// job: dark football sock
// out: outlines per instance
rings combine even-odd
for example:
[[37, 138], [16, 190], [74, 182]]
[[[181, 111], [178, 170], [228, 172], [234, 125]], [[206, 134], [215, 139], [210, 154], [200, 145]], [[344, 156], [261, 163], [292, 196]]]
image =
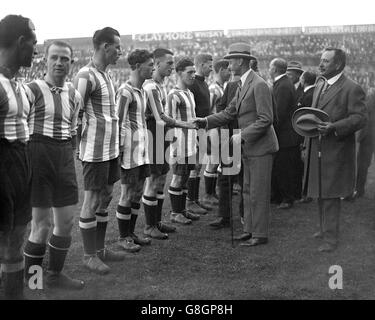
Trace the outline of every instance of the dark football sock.
[[116, 215], [118, 223], [120, 238], [124, 238], [129, 236], [130, 234], [130, 227], [131, 211], [131, 207], [127, 207], [119, 205], [118, 204]]
[[108, 212], [97, 212], [96, 215], [97, 224], [96, 239], [96, 250], [99, 251], [105, 248], [105, 238], [108, 221], [109, 220], [108, 216]]
[[174, 213], [179, 213], [183, 212], [181, 210], [182, 191], [181, 188], [177, 188], [169, 186], [168, 192], [170, 196], [172, 211]]
[[79, 222], [79, 226], [81, 231], [83, 241], [84, 253], [86, 255], [95, 255], [96, 253], [96, 236], [97, 222], [95, 217], [93, 218], [80, 218]]
[[71, 244], [71, 237], [65, 237], [57, 236], [53, 234], [50, 239], [49, 244], [49, 261], [48, 270], [53, 271], [51, 272], [59, 273], [62, 271], [69, 248]]
[[42, 243], [42, 244], [31, 242], [29, 239], [26, 243], [24, 250], [25, 266], [25, 279], [28, 280], [34, 274], [29, 274], [30, 267], [34, 265], [37, 265], [42, 266], [43, 261], [46, 250], [46, 244]]
[[156, 197], [152, 197], [146, 196], [144, 195], [142, 199], [143, 204], [144, 208], [146, 224], [148, 226], [155, 226], [157, 223], [156, 218], [157, 220], [156, 213], [158, 212], [156, 212], [158, 204]]

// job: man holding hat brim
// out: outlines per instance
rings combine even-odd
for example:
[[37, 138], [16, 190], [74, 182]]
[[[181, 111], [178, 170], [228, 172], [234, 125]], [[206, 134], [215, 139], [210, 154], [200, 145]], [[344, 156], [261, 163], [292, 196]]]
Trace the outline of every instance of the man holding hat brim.
[[[295, 90], [295, 95], [297, 106], [304, 93], [304, 88], [301, 82], [301, 77], [304, 71], [300, 62], [296, 61], [289, 61], [287, 67], [287, 72], [286, 70], [287, 75], [292, 82], [294, 86]], [[294, 167], [294, 196], [295, 200], [299, 201], [303, 197], [301, 192], [304, 166], [304, 164], [301, 158], [301, 151], [300, 153], [300, 157], [297, 158]], [[302, 145], [304, 139], [300, 139], [298, 144]]]
[[224, 111], [204, 118], [196, 118], [194, 121], [197, 127], [209, 129], [224, 125], [237, 118], [241, 133], [234, 134], [231, 140], [233, 144], [241, 144], [244, 176], [243, 196], [244, 200], [244, 233], [234, 239], [242, 241], [241, 245], [252, 246], [268, 243], [268, 226], [270, 210], [271, 176], [273, 155], [279, 149], [277, 138], [273, 126], [274, 118], [271, 93], [267, 83], [250, 68], [250, 60], [255, 59], [250, 53], [250, 46], [246, 43], [236, 43], [229, 46], [229, 54], [223, 58], [230, 60], [230, 68], [234, 75], [240, 76], [241, 86], [238, 90], [235, 97]]
[[359, 85], [342, 74], [346, 63], [346, 53], [340, 49], [328, 48], [323, 51], [319, 66], [319, 70], [322, 77], [318, 80], [313, 96], [312, 108], [316, 108], [326, 113], [329, 118], [318, 111], [305, 113], [306, 108], [297, 111], [294, 120], [294, 127], [297, 132], [312, 135], [307, 140], [305, 175], [304, 181], [308, 197], [319, 198], [319, 163], [318, 154], [319, 138], [315, 135], [319, 132], [322, 137], [321, 142], [321, 174], [322, 220], [321, 231], [313, 236], [324, 239], [324, 243], [318, 250], [322, 252], [327, 252], [335, 250], [338, 244], [339, 228], [339, 221], [341, 201], [340, 199], [352, 194], [355, 186], [355, 132], [363, 127], [367, 120], [367, 113], [365, 103], [365, 93]]
[[293, 115], [292, 120], [292, 124], [295, 131], [300, 135], [304, 137], [313, 138], [319, 136], [318, 126], [326, 122], [330, 121], [328, 114], [322, 110], [314, 108], [308, 107], [304, 107], [296, 110]]

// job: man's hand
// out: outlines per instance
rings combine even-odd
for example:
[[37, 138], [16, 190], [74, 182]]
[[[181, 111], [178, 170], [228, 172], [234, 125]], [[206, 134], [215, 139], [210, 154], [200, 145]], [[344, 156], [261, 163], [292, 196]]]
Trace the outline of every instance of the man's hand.
[[194, 120], [191, 121], [183, 122], [183, 127], [187, 129], [195, 129], [197, 128], [195, 122], [194, 124]]
[[205, 118], [197, 118], [193, 119], [193, 124], [195, 125], [195, 129], [201, 129], [206, 128], [207, 124], [207, 119]]
[[236, 134], [232, 135], [231, 140], [230, 140], [233, 145], [237, 144], [241, 144], [241, 133]]
[[329, 122], [323, 122], [317, 126], [318, 130], [321, 135], [326, 136], [331, 133], [335, 131], [335, 127], [334, 127], [333, 123]]

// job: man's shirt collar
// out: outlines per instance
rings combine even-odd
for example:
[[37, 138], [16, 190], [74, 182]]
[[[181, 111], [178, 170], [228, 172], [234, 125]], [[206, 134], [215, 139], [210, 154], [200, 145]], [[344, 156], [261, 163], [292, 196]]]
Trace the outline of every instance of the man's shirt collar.
[[306, 92], [311, 88], [315, 87], [315, 85], [309, 85], [311, 86], [306, 86], [308, 87], [304, 88], [304, 92]]
[[274, 83], [280, 79], [287, 74], [285, 73], [280, 75], [279, 75], [275, 77], [274, 82]]
[[243, 87], [248, 76], [252, 70], [253, 69], [250, 69], [242, 75], [240, 79], [241, 83], [241, 87]]
[[328, 85], [332, 86], [335, 82], [337, 82], [339, 78], [340, 78], [343, 73], [343, 71], [341, 72], [335, 76], [327, 80]]

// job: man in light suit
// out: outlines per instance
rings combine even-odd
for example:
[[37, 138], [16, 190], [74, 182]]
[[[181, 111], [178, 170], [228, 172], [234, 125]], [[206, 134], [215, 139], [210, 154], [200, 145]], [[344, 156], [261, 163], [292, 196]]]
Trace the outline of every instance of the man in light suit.
[[273, 154], [278, 151], [278, 141], [273, 126], [273, 110], [271, 93], [267, 83], [250, 68], [250, 60], [255, 58], [250, 55], [250, 46], [245, 43], [236, 43], [229, 46], [229, 54], [223, 58], [230, 60], [230, 68], [233, 73], [241, 77], [241, 87], [237, 92], [235, 97], [226, 109], [219, 113], [211, 115], [205, 118], [197, 118], [195, 122], [197, 127], [210, 129], [215, 127], [222, 126], [237, 118], [241, 133], [234, 134], [231, 140], [233, 145], [242, 144], [242, 156], [244, 175], [244, 186], [243, 190], [244, 206], [244, 233], [235, 239], [242, 241], [241, 245], [252, 246], [268, 243], [268, 229], [270, 209], [271, 175]]
[[[318, 248], [320, 252], [329, 252], [335, 250], [338, 244], [339, 230], [339, 219], [341, 202], [340, 198], [352, 195], [355, 185], [355, 132], [366, 125], [367, 117], [367, 112], [365, 104], [365, 93], [359, 85], [346, 77], [343, 73], [346, 62], [345, 52], [340, 49], [328, 48], [323, 51], [319, 66], [319, 72], [322, 77], [317, 82], [313, 97], [312, 107], [318, 108], [326, 112], [330, 118], [330, 122], [324, 122], [317, 126], [322, 137], [322, 176], [323, 221], [322, 232], [315, 233], [315, 237], [323, 238], [324, 244]], [[310, 138], [307, 142], [307, 165], [305, 169], [307, 188], [307, 196], [317, 198], [319, 193], [318, 162], [318, 138]]]

